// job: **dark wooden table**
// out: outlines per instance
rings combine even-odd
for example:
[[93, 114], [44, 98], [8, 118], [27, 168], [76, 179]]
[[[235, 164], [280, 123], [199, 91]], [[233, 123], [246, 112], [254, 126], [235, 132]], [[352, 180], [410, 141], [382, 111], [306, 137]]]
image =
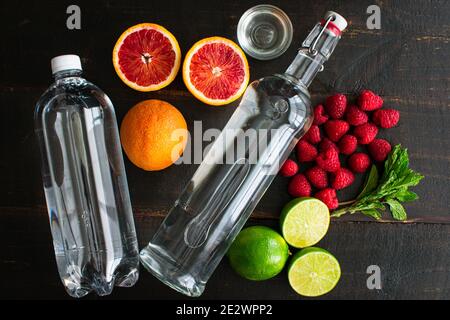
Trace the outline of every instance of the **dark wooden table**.
[[[265, 62], [249, 59], [252, 79], [284, 70], [296, 54], [296, 49], [314, 23], [328, 10], [335, 10], [349, 19], [350, 25], [333, 56], [311, 87], [314, 103], [334, 91], [345, 92], [351, 97], [363, 87], [371, 88], [382, 95], [386, 105], [401, 110], [401, 126], [381, 134], [393, 143], [401, 143], [410, 149], [412, 167], [427, 176], [416, 190], [422, 199], [406, 206], [410, 219], [404, 223], [386, 221], [379, 223], [362, 219], [356, 216], [333, 221], [329, 232], [319, 245], [333, 252], [341, 262], [343, 274], [339, 286], [324, 299], [400, 299], [404, 298], [435, 299], [450, 298], [450, 214], [449, 210], [450, 116], [450, 1], [271, 1], [287, 12], [294, 24], [294, 41], [288, 51], [276, 60]], [[196, 41], [204, 37], [218, 35], [236, 40], [236, 28], [239, 17], [245, 10], [260, 2], [251, 0], [203, 1], [144, 0], [140, 1], [33, 1], [1, 1], [0, 6], [2, 41], [0, 48], [0, 137], [2, 155], [0, 159], [0, 250], [1, 298], [67, 298], [57, 274], [40, 176], [39, 155], [33, 130], [33, 105], [51, 81], [49, 59], [64, 52], [81, 55], [86, 77], [103, 89], [112, 99], [120, 122], [127, 110], [137, 102], [150, 98], [167, 100], [179, 108], [191, 128], [195, 120], [202, 120], [204, 128], [222, 128], [238, 103], [222, 108], [207, 107], [189, 95], [179, 75], [171, 85], [158, 92], [140, 93], [127, 88], [115, 74], [111, 61], [112, 47], [123, 29], [140, 22], [154, 22], [165, 26], [177, 36], [183, 53]], [[173, 166], [161, 172], [144, 172], [125, 160], [140, 245], [146, 244], [187, 181], [196, 169], [195, 165]], [[267, 282], [252, 282], [241, 279], [231, 270], [227, 262], [223, 261], [208, 284], [203, 298], [296, 299], [300, 298], [290, 288], [284, 273]], [[286, 190], [287, 180], [278, 176], [248, 223], [277, 227], [277, 218], [281, 208], [289, 199]], [[116, 289], [109, 299], [171, 299], [184, 297], [162, 284], [143, 270], [139, 283], [132, 289]], [[66, 8], [75, 2], [82, 9], [82, 30], [66, 29]], [[375, 2], [381, 7], [381, 30], [367, 30], [367, 7]], [[381, 290], [369, 290], [366, 285], [368, 265], [379, 265], [383, 281]]]

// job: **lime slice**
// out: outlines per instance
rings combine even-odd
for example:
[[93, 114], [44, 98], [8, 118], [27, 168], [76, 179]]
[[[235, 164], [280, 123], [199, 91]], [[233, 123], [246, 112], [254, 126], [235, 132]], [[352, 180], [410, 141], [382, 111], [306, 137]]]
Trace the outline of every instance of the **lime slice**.
[[306, 248], [295, 254], [288, 268], [288, 277], [291, 287], [300, 295], [311, 297], [316, 297], [330, 292], [336, 285], [340, 279], [341, 271], [339, 263], [335, 257], [330, 253], [323, 249], [315, 247], [309, 247], [311, 248]]
[[322, 201], [314, 198], [297, 198], [286, 204], [282, 211], [280, 221], [282, 234], [287, 243], [292, 246], [298, 248], [303, 248], [311, 246], [319, 242], [325, 235], [328, 229], [330, 221], [330, 216], [328, 208]]

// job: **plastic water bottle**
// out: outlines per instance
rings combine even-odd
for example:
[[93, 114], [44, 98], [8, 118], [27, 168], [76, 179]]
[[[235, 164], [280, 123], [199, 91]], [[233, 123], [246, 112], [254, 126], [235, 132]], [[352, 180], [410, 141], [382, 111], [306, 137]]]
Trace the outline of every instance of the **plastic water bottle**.
[[141, 261], [148, 270], [167, 285], [189, 296], [197, 296], [201, 295], [209, 278], [273, 180], [279, 169], [292, 151], [298, 141], [310, 127], [313, 121], [313, 114], [308, 87], [332, 54], [341, 37], [341, 33], [347, 26], [346, 20], [338, 14], [330, 11], [314, 27], [304, 41], [295, 58], [285, 72], [262, 78], [251, 83], [247, 89], [239, 105], [220, 135], [212, 145], [202, 163], [149, 243], [141, 252]]
[[74, 297], [81, 297], [93, 290], [99, 295], [107, 295], [111, 293], [114, 286], [130, 287], [136, 283], [139, 275], [138, 267], [139, 263], [137, 241], [114, 108], [109, 98], [97, 87], [81, 77], [82, 71], [80, 59], [77, 55], [64, 55], [52, 59], [51, 64], [55, 81], [42, 96], [36, 105], [35, 114], [35, 129], [41, 148], [43, 181], [59, 275], [67, 292]]

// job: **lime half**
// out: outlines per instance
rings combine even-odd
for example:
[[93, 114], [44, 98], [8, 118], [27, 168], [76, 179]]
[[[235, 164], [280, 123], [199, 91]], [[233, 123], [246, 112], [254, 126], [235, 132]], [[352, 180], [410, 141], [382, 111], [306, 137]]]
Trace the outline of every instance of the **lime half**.
[[291, 287], [300, 295], [311, 297], [316, 297], [330, 292], [336, 285], [340, 279], [341, 271], [340, 266], [336, 258], [330, 253], [323, 249], [315, 247], [309, 247], [311, 248], [306, 248], [294, 255], [288, 269], [288, 277]]
[[286, 204], [282, 211], [280, 221], [282, 234], [287, 243], [292, 246], [298, 248], [305, 248], [316, 244], [324, 237], [328, 229], [330, 222], [330, 214], [327, 206], [321, 201], [315, 198], [297, 198]]

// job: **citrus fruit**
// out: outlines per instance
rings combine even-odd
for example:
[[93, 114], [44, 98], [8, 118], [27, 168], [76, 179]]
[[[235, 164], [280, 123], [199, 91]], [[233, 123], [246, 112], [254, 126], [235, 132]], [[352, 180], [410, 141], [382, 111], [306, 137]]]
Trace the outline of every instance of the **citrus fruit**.
[[323, 202], [315, 198], [298, 198], [289, 202], [282, 210], [280, 221], [282, 234], [287, 243], [292, 246], [298, 248], [302, 248], [312, 246], [321, 240], [325, 235], [328, 229], [330, 221], [330, 216], [328, 208]]
[[120, 132], [121, 143], [126, 154], [130, 161], [138, 167], [148, 171], [154, 171], [166, 168], [175, 162], [181, 155], [186, 145], [188, 135], [186, 122], [182, 114], [173, 106], [166, 102], [158, 100], [146, 100], [137, 104], [128, 111], [122, 122]]
[[140, 91], [153, 91], [161, 89], [171, 83], [174, 79], [179, 69], [181, 60], [181, 52], [177, 41], [173, 35], [163, 27], [156, 24], [148, 23], [142, 23], [129, 28], [118, 39], [113, 50], [113, 62], [115, 70], [118, 75], [125, 84], [134, 89]]
[[303, 249], [294, 255], [288, 267], [288, 277], [291, 287], [299, 294], [304, 296], [315, 297], [328, 293], [335, 287], [339, 280], [341, 275], [341, 271], [339, 263], [335, 257], [330, 253], [323, 249], [315, 247], [312, 247]]
[[256, 281], [269, 279], [281, 272], [287, 260], [289, 253], [288, 246], [283, 238], [276, 232], [268, 227], [260, 226], [253, 226], [245, 229], [240, 232], [231, 246], [227, 254], [232, 267], [238, 274], [247, 279]]
[[246, 89], [249, 79], [249, 67], [245, 55], [238, 45], [232, 41], [228, 39], [220, 37], [211, 37], [199, 41], [188, 51], [183, 64], [183, 80], [188, 89], [196, 98], [205, 103], [211, 105], [224, 105], [232, 102], [240, 97]]

